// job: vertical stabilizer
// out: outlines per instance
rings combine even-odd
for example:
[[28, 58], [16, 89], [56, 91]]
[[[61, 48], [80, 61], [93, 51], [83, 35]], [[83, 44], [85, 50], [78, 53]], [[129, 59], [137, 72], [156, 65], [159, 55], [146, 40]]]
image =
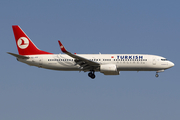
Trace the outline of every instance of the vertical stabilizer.
[[21, 55], [31, 55], [46, 54], [51, 54], [53, 53], [46, 52], [39, 49], [35, 46], [35, 45], [25, 33], [18, 25], [13, 25], [12, 27], [14, 34], [16, 42], [17, 48], [20, 56]]

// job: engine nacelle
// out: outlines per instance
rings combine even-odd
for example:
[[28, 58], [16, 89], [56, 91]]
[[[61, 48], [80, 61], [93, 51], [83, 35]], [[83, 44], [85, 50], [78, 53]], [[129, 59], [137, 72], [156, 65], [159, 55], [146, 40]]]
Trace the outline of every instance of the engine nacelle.
[[117, 71], [117, 68], [115, 64], [103, 64], [105, 65], [101, 65], [100, 68], [100, 72], [104, 74], [105, 75], [119, 75], [119, 73], [121, 72]]

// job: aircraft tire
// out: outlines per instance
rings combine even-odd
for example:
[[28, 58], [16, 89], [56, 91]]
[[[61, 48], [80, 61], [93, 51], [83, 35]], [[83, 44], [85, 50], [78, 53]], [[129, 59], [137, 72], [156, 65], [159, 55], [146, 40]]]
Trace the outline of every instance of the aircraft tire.
[[93, 79], [95, 78], [95, 74], [91, 72], [90, 73], [89, 71], [88, 76]]
[[91, 71], [89, 74], [88, 72], [88, 76], [91, 77], [92, 75]]
[[158, 73], [157, 75], [156, 73], [155, 77], [159, 77]]
[[95, 78], [95, 74], [92, 74], [91, 78], [94, 79]]

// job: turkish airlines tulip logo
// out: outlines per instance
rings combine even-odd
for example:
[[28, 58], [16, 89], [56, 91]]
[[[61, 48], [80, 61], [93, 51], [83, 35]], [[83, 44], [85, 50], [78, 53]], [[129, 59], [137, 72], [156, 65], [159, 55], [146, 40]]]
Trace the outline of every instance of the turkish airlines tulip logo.
[[27, 48], [29, 44], [29, 40], [25, 37], [22, 37], [18, 39], [17, 44], [19, 48], [23, 49]]
[[62, 46], [61, 44], [60, 48], [64, 48], [63, 44]]

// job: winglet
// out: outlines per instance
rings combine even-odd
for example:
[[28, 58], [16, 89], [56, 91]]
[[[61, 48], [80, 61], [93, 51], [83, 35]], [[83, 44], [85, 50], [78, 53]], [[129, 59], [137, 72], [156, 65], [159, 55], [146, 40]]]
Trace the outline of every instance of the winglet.
[[67, 51], [60, 41], [59, 39], [58, 41], [62, 52], [66, 53]]

